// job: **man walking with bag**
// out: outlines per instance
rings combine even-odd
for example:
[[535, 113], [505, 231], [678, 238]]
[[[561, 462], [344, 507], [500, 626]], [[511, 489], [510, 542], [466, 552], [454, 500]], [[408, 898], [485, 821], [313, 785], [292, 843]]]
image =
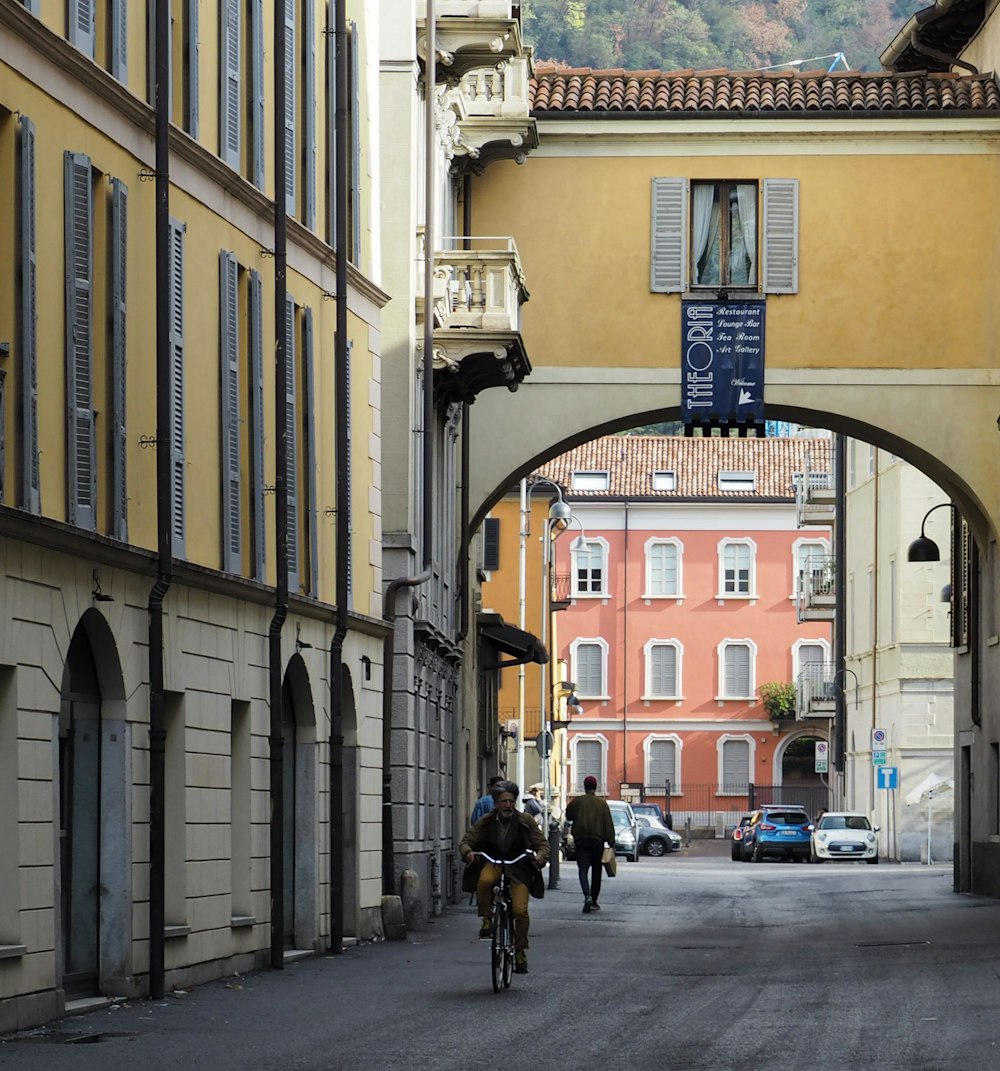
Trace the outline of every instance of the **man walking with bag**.
[[565, 812], [566, 821], [571, 823], [580, 884], [584, 897], [583, 914], [601, 909], [598, 902], [602, 877], [602, 858], [605, 841], [614, 849], [615, 831], [610, 809], [604, 799], [596, 795], [597, 781], [594, 776], [587, 776], [584, 780], [585, 795], [575, 797], [568, 805]]

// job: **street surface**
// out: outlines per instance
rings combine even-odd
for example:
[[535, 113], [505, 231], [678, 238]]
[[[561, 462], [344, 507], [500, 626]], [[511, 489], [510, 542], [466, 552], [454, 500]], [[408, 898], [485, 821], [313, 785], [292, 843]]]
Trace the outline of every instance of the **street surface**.
[[1000, 902], [954, 895], [950, 866], [768, 863], [743, 865], [729, 860], [727, 842], [697, 842], [677, 856], [619, 864], [619, 876], [605, 882], [600, 913], [584, 917], [573, 864], [563, 864], [560, 888], [531, 903], [533, 935], [528, 977], [515, 976], [511, 990], [494, 995], [490, 985], [488, 944], [477, 940], [478, 921], [468, 904], [453, 909], [405, 942], [370, 945], [268, 972], [220, 980], [158, 1002], [136, 1002], [61, 1021], [45, 1029], [0, 1038], [0, 1067], [28, 1071], [201, 1071], [469, 1071], [481, 1068], [592, 1071], [986, 1071], [1000, 1066]]

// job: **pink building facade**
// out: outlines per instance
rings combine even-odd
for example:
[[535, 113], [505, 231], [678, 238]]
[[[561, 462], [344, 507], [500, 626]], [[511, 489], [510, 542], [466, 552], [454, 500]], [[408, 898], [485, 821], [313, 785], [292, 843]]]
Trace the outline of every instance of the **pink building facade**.
[[707, 825], [745, 809], [750, 785], [774, 795], [776, 785], [803, 791], [822, 783], [813, 763], [815, 741], [827, 739], [827, 724], [772, 717], [759, 691], [767, 681], [792, 686], [807, 663], [831, 661], [831, 623], [797, 620], [796, 574], [831, 555], [829, 531], [797, 528], [794, 487], [799, 473], [828, 465], [829, 443], [822, 439], [730, 439], [633, 436], [600, 438], [551, 462], [541, 473], [562, 486], [575, 517], [554, 543], [555, 574], [569, 577], [569, 605], [558, 618], [555, 648], [582, 707], [565, 734], [563, 782], [571, 795], [581, 791], [584, 776], [594, 774], [605, 796], [658, 800], [678, 819]]

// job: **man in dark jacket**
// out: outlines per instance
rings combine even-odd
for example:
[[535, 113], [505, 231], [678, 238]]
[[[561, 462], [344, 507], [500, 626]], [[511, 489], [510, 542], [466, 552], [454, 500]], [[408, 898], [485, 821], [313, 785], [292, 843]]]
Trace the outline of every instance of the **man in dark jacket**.
[[602, 877], [602, 858], [605, 841], [613, 847], [615, 843], [615, 829], [609, 806], [604, 799], [596, 795], [597, 781], [594, 776], [587, 776], [584, 781], [585, 794], [570, 801], [565, 812], [565, 820], [572, 824], [572, 833], [580, 883], [584, 898], [583, 913], [589, 913], [600, 909], [598, 902]]
[[533, 877], [541, 888], [539, 895], [543, 895], [544, 891], [538, 872], [549, 859], [550, 851], [547, 841], [533, 818], [515, 809], [519, 787], [511, 781], [501, 781], [493, 787], [495, 808], [471, 826], [460, 844], [460, 854], [468, 866], [482, 862], [476, 885], [479, 915], [481, 919], [480, 938], [489, 938], [492, 933], [492, 910], [493, 888], [499, 877], [499, 866], [480, 860], [478, 853], [482, 852], [496, 859], [511, 859], [525, 852], [532, 852], [534, 856], [507, 868], [514, 914], [515, 942], [515, 973], [527, 973], [527, 956], [529, 926], [528, 899]]

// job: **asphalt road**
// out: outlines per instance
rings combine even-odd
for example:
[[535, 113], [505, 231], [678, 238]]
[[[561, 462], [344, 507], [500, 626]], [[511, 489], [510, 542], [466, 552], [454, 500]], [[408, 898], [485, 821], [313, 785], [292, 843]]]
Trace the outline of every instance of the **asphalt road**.
[[1000, 1065], [1000, 902], [954, 895], [950, 867], [909, 865], [733, 863], [724, 844], [697, 844], [678, 856], [619, 865], [619, 876], [605, 884], [602, 913], [584, 916], [574, 868], [564, 864], [561, 887], [531, 905], [533, 929], [529, 976], [515, 976], [511, 990], [494, 995], [489, 978], [488, 945], [477, 940], [477, 920], [468, 905], [455, 907], [408, 941], [366, 946], [270, 972], [216, 981], [158, 1002], [135, 1002], [0, 1039], [0, 1067], [28, 1071], [201, 1071], [313, 1071], [463, 1071], [487, 1067], [557, 1071], [849, 1071], [870, 1067], [888, 1071], [988, 1071]]

